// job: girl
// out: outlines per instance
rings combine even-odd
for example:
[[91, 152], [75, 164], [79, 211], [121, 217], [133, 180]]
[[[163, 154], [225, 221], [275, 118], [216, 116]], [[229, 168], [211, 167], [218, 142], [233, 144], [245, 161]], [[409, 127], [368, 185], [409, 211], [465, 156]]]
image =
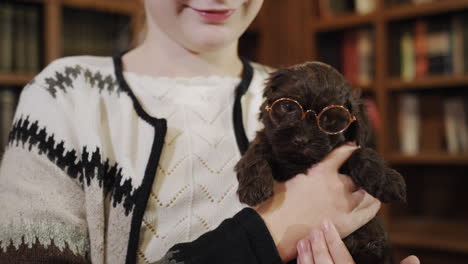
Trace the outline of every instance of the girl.
[[[343, 238], [373, 218], [381, 204], [362, 190], [356, 191], [349, 178], [338, 173], [338, 168], [357, 147], [350, 144], [337, 149], [305, 175], [299, 175], [292, 180], [276, 186], [275, 196], [256, 208], [247, 208], [238, 201], [236, 194], [237, 183], [233, 167], [259, 126], [256, 115], [260, 105], [264, 80], [268, 74], [268, 68], [240, 59], [237, 53], [238, 40], [260, 9], [263, 0], [177, 0], [167, 1], [145, 0], [145, 7], [148, 30], [144, 41], [135, 49], [111, 58], [86, 56], [65, 58], [53, 62], [30, 83], [23, 90], [0, 173], [0, 205], [2, 209], [0, 224], [0, 263], [30, 262], [117, 263], [276, 263], [292, 260], [297, 256], [296, 243], [320, 226], [321, 219], [331, 219]], [[302, 262], [313, 260], [304, 252]], [[326, 247], [316, 247], [319, 252], [327, 251]]]

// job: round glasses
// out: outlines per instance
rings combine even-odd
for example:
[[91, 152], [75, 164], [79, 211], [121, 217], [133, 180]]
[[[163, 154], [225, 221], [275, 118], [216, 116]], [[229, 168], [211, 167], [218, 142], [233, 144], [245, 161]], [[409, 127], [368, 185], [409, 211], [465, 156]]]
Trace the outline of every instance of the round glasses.
[[305, 111], [301, 104], [296, 100], [289, 98], [279, 98], [270, 105], [267, 105], [265, 108], [269, 113], [271, 120], [278, 126], [294, 121], [300, 120], [304, 120], [309, 113], [313, 113], [316, 118], [317, 125], [324, 133], [332, 135], [342, 133], [356, 120], [355, 116], [351, 114], [347, 108], [341, 105], [331, 105], [323, 108], [319, 114], [312, 110], [307, 110]]

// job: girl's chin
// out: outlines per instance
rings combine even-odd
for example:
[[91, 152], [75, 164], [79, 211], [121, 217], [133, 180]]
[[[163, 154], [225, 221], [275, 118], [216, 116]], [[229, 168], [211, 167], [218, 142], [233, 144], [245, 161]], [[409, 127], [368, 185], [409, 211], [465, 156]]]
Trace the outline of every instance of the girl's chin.
[[204, 34], [202, 33], [196, 35], [192, 35], [191, 41], [187, 41], [184, 43], [190, 43], [190, 49], [196, 51], [203, 52], [207, 52], [216, 50], [228, 47], [229, 45], [233, 43], [233, 39], [236, 37], [229, 37], [228, 35], [221, 32], [208, 32]]

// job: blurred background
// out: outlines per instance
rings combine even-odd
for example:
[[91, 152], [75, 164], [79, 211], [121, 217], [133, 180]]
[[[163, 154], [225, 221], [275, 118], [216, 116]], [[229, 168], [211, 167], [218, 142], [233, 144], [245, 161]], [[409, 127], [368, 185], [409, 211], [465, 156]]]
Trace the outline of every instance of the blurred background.
[[[468, 0], [265, 0], [261, 13], [241, 39], [239, 51], [242, 56], [275, 67], [280, 67], [311, 60], [319, 60], [331, 64], [344, 74], [354, 87], [362, 91], [373, 130], [371, 142], [390, 164], [405, 176], [408, 186], [408, 204], [385, 206], [380, 212], [389, 232], [396, 260], [409, 254], [417, 254], [424, 264], [468, 263], [468, 29]], [[59, 57], [85, 54], [106, 56], [131, 48], [141, 36], [143, 21], [141, 3], [135, 0], [3, 0], [0, 4], [0, 147], [3, 153], [20, 91], [42, 68]]]

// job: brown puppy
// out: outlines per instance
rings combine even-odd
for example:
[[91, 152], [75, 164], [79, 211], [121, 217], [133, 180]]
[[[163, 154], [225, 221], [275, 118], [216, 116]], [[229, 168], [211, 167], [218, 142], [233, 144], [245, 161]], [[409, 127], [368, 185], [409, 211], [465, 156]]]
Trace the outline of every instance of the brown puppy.
[[[336, 147], [348, 141], [355, 141], [361, 148], [355, 151], [341, 169], [343, 173], [349, 175], [357, 186], [364, 188], [367, 192], [385, 203], [397, 201], [403, 202], [407, 199], [404, 179], [398, 172], [387, 167], [379, 154], [372, 149], [365, 147], [368, 134], [367, 118], [361, 100], [344, 77], [331, 66], [317, 62], [309, 62], [273, 72], [268, 81], [264, 94], [265, 100], [261, 107], [260, 119], [265, 128], [258, 132], [255, 139], [250, 145], [248, 150], [235, 167], [239, 183], [238, 194], [241, 202], [254, 206], [269, 198], [273, 193], [273, 184], [275, 180], [280, 182], [285, 181], [300, 173], [305, 173], [308, 168], [321, 160]], [[391, 263], [391, 259], [386, 234], [379, 220], [375, 218], [367, 224], [349, 236], [344, 240], [356, 263]]]

